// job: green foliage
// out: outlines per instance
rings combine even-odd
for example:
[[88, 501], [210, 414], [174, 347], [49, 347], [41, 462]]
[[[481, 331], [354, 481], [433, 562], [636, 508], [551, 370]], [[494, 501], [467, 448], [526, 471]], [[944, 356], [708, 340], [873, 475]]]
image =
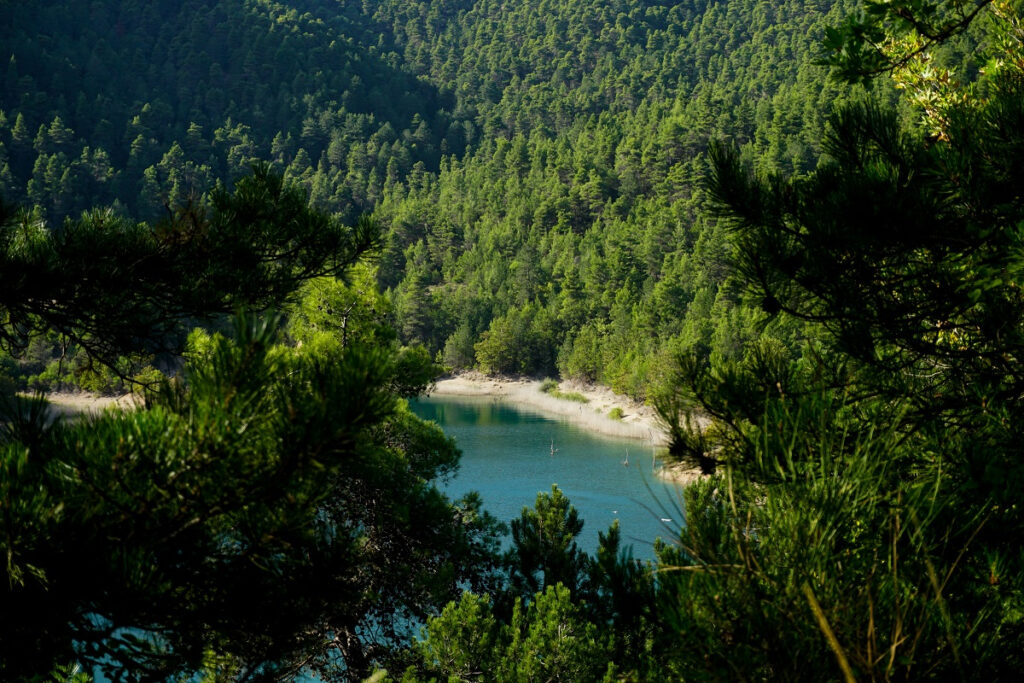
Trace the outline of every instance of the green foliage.
[[418, 344], [410, 347], [400, 347], [395, 356], [395, 368], [394, 377], [390, 386], [399, 396], [410, 397], [422, 394], [430, 388], [441, 372], [441, 368], [434, 362], [429, 353], [423, 346]]
[[561, 584], [554, 584], [537, 594], [525, 610], [520, 602], [515, 604], [510, 626], [511, 636], [508, 649], [498, 663], [497, 676], [504, 680], [542, 681], [547, 680], [595, 680], [604, 673], [608, 653], [597, 627], [583, 618], [579, 606], [572, 601], [570, 590]]
[[[406, 677], [537, 679], [1010, 679], [1022, 667], [1021, 430], [1020, 167], [1024, 95], [1018, 2], [933, 2], [803, 3], [488, 2], [266, 3], [188, 1], [174, 4], [13, 2], [0, 34], [10, 53], [0, 89], [0, 192], [32, 208], [0, 215], [0, 334], [23, 376], [42, 384], [109, 381], [75, 356], [52, 366], [61, 341], [127, 376], [119, 357], [180, 347], [187, 328], [238, 306], [295, 304], [287, 332], [302, 348], [281, 347], [269, 331], [193, 338], [191, 380], [152, 398], [146, 411], [46, 427], [40, 402], [27, 404], [3, 424], [4, 545], [8, 582], [4, 676], [46, 674], [67, 660], [129, 662], [141, 676], [205, 670], [232, 675], [289, 675], [298, 660], [351, 677], [368, 674], [374, 664], [416, 662]], [[501, 589], [491, 523], [474, 497], [453, 506], [428, 483], [454, 470], [453, 446], [396, 401], [428, 385], [437, 352], [452, 367], [599, 381], [641, 398], [654, 394], [677, 456], [718, 474], [689, 488], [679, 546], [661, 546], [656, 574], [631, 560], [613, 526], [591, 559], [574, 545], [582, 524], [557, 488], [515, 521]], [[852, 81], [890, 70], [908, 95], [904, 111], [894, 114], [892, 90], [875, 80], [871, 101], [827, 76], [816, 60], [822, 36], [836, 74]], [[385, 237], [378, 267], [296, 288], [316, 275], [337, 275], [377, 239], [373, 223], [340, 224], [370, 210]], [[228, 191], [212, 179], [238, 179], [254, 158], [266, 158], [338, 220], [308, 209], [306, 196], [263, 167]], [[415, 652], [390, 659], [412, 617], [429, 625]], [[125, 216], [168, 215], [154, 227]], [[114, 207], [66, 221], [98, 203]]]
[[415, 643], [415, 649], [423, 664], [424, 669], [448, 680], [453, 679], [463, 681], [484, 680], [496, 671], [498, 662], [501, 658], [496, 643], [502, 635], [487, 597], [465, 592], [458, 602], [449, 603], [439, 615], [431, 618], [427, 621], [425, 637]]
[[389, 300], [377, 290], [373, 269], [363, 262], [353, 267], [346, 275], [345, 281], [332, 278], [317, 278], [306, 283], [299, 291], [299, 302], [289, 310], [288, 334], [304, 352], [312, 357], [323, 357], [352, 345], [372, 346], [392, 349], [394, 353], [394, 371], [389, 385], [398, 395], [409, 397], [423, 393], [436, 378], [440, 371], [421, 344], [403, 348], [398, 344], [395, 330], [388, 324], [392, 311]]
[[[417, 643], [417, 653], [422, 659], [424, 673], [432, 680], [507, 680], [530, 681], [566, 680], [599, 680], [605, 672], [608, 653], [607, 639], [581, 612], [567, 588], [558, 583], [534, 595], [526, 607], [517, 600], [509, 625], [499, 627], [486, 598], [466, 593], [458, 603], [450, 603], [439, 617], [429, 619], [424, 639]], [[411, 670], [403, 680], [422, 680]]]
[[471, 328], [464, 323], [452, 333], [445, 342], [442, 357], [444, 365], [456, 369], [467, 369], [473, 366], [475, 362], [474, 337]]
[[611, 409], [608, 414], [608, 417], [612, 419], [621, 421], [624, 417], [624, 413], [621, 407], [616, 406]]
[[565, 392], [557, 391], [550, 394], [555, 398], [580, 403], [589, 403], [589, 398], [578, 392]]
[[545, 379], [540, 386], [540, 391], [549, 395], [557, 399], [581, 403], [589, 403], [589, 399], [579, 392], [564, 392], [559, 389], [559, 384], [556, 380], [550, 379]]
[[[341, 5], [314, 0], [292, 3], [192, 0], [167, 7], [102, 0], [88, 4], [27, 2], [14, 5], [0, 35], [10, 54], [0, 86], [0, 190], [10, 199], [38, 206], [38, 215], [55, 226], [95, 205], [113, 205], [115, 214], [154, 219], [214, 191], [216, 178], [238, 179], [255, 159], [267, 160], [318, 207], [349, 221], [370, 210], [387, 238], [377, 278], [392, 300], [395, 327], [403, 344], [421, 343], [450, 367], [598, 380], [642, 399], [649, 394], [677, 346], [704, 354], [754, 333], [725, 320], [737, 301], [726, 288], [726, 236], [704, 215], [701, 184], [708, 139], [728, 136], [759, 168], [803, 173], [818, 164], [825, 108], [847, 96], [815, 62], [824, 30], [850, 12], [853, 3], [754, 2], [654, 4], [640, 1], [468, 3], [386, 2]], [[44, 44], [31, 26], [47, 26], [55, 41]], [[521, 342], [527, 346], [517, 359], [500, 361]], [[76, 83], [77, 100], [69, 100], [67, 83]]]
[[10, 399], [14, 394], [17, 388], [17, 384], [15, 378], [17, 363], [6, 352], [0, 351], [0, 400]]
[[159, 381], [162, 375], [153, 365], [154, 356], [135, 353], [117, 357], [111, 367], [91, 357], [85, 349], [53, 332], [31, 338], [23, 350], [15, 350], [14, 356], [2, 351], [0, 376], [5, 377], [8, 390], [12, 393], [16, 390], [36, 392], [67, 391], [83, 391], [97, 394], [118, 395], [131, 391], [132, 387], [153, 384]]
[[[1022, 338], [1018, 281], [1021, 270], [1020, 213], [1012, 201], [1018, 182], [1014, 149], [1021, 145], [1010, 123], [1021, 118], [1021, 74], [1005, 74], [991, 83], [993, 97], [952, 109], [948, 140], [935, 145], [900, 127], [894, 116], [869, 105], [839, 110], [827, 141], [833, 159], [808, 180], [784, 185], [776, 179], [762, 184], [744, 175], [734, 157], [720, 155], [713, 190], [734, 212], [740, 266], [768, 307], [821, 323], [828, 340], [855, 367], [857, 383], [872, 393], [901, 398], [911, 423], [946, 431], [949, 421], [1001, 444], [1016, 440], [987, 417], [996, 404], [1013, 411], [1019, 396], [1019, 371], [997, 359], [1016, 354]], [[998, 448], [986, 456], [989, 466], [1012, 476], [1014, 457], [1001, 456]], [[760, 229], [785, 222], [800, 230]], [[987, 135], [976, 134], [980, 124]]]
[[197, 327], [190, 332], [187, 337], [183, 355], [194, 362], [203, 362], [208, 361], [219, 344], [223, 343], [224, 335], [219, 332], [211, 333], [203, 328]]
[[0, 269], [6, 275], [0, 305], [5, 324], [0, 329], [0, 341], [10, 349], [24, 349], [31, 338], [45, 332], [56, 332], [108, 366], [115, 367], [117, 357], [131, 353], [177, 350], [184, 318], [208, 318], [245, 306], [264, 308], [282, 303], [306, 279], [339, 272], [375, 243], [376, 231], [370, 220], [360, 220], [353, 229], [310, 209], [302, 190], [288, 185], [266, 165], [259, 165], [230, 192], [220, 189], [212, 194], [209, 208], [193, 204], [179, 209], [168, 222], [153, 226], [129, 222], [110, 211], [93, 211], [55, 231], [25, 212], [15, 215], [0, 211]]
[[[664, 548], [659, 557], [662, 592], [660, 603], [681, 635], [674, 665], [682, 671], [704, 671], [712, 679], [740, 669], [753, 676], [815, 678], [823, 671], [840, 671], [839, 656], [860, 673], [879, 677], [919, 679], [929, 670], [941, 676], [965, 677], [964, 664], [998, 671], [1000, 619], [975, 613], [977, 602], [998, 597], [1000, 589], [976, 585], [977, 575], [965, 558], [976, 536], [991, 520], [960, 508], [954, 479], [938, 469], [910, 480], [903, 477], [900, 438], [894, 430], [869, 432], [837, 429], [833, 416], [839, 409], [829, 397], [820, 395], [769, 411], [756, 462], [739, 476], [711, 479], [686, 489], [687, 518], [680, 549]], [[715, 634], [729, 633], [729, 648], [714, 646]]]
[[299, 291], [297, 305], [289, 314], [288, 335], [302, 346], [320, 347], [346, 346], [352, 343], [386, 346], [395, 340], [395, 332], [387, 323], [392, 311], [390, 303], [377, 289], [374, 270], [364, 263], [359, 263], [346, 273], [344, 281], [333, 278], [318, 278], [306, 282]]
[[[163, 675], [197, 670], [208, 647], [236, 659], [242, 667], [286, 672], [295, 660], [329, 667], [337, 647], [349, 670], [364, 669], [402, 639], [408, 618], [453, 598], [466, 580], [476, 583], [494, 550], [493, 523], [473, 498], [453, 506], [428, 481], [453, 471], [459, 456], [451, 441], [398, 405], [387, 388], [393, 372], [387, 353], [356, 343], [328, 357], [314, 357], [275, 345], [274, 327], [248, 320], [238, 324], [235, 339], [213, 338], [206, 358], [189, 367], [184, 383], [150, 395], [145, 410], [110, 414], [69, 425], [48, 425], [27, 415], [7, 415], [4, 496], [8, 501], [4, 550], [7, 559], [5, 648], [18, 648], [19, 657], [4, 657], [6, 675], [18, 676], [70, 657], [109, 668]], [[370, 620], [375, 626], [373, 641], [356, 636]], [[391, 548], [403, 548], [398, 563]]]
[[596, 381], [602, 377], [603, 368], [600, 336], [595, 327], [587, 324], [581, 329], [579, 333], [564, 344], [559, 357], [559, 371], [566, 377], [586, 381]]
[[[51, 420], [41, 397], [8, 406], [0, 423], [0, 485], [4, 501], [4, 621], [0, 672], [14, 680], [46, 674], [61, 662], [76, 661], [123, 678], [165, 678], [184, 675], [289, 677], [304, 669], [352, 679], [365, 675], [408, 640], [412, 626], [465, 589], [492, 590], [498, 560], [497, 525], [473, 495], [452, 503], [431, 483], [456, 469], [459, 451], [438, 429], [415, 418], [398, 396], [418, 393], [433, 379], [436, 370], [423, 347], [400, 348], [383, 320], [387, 312], [370, 272], [360, 268], [348, 286], [314, 277], [343, 271], [374, 242], [373, 225], [362, 220], [351, 230], [309, 208], [301, 192], [261, 165], [230, 194], [220, 189], [211, 196], [209, 214], [197, 204], [184, 209], [171, 221], [154, 227], [95, 212], [57, 232], [26, 214], [3, 222], [4, 313], [3, 339], [59, 381], [64, 366], [50, 363], [56, 340], [82, 349], [67, 362], [79, 384], [128, 375], [130, 367], [110, 362], [116, 352], [177, 347], [174, 335], [184, 324], [244, 303], [262, 306], [288, 301], [300, 285], [313, 279], [288, 330], [308, 343], [299, 348], [283, 345], [276, 320], [239, 315], [232, 335], [194, 331], [188, 338], [189, 363], [171, 382], [149, 372], [145, 409], [109, 412], [69, 423]], [[339, 329], [329, 307], [344, 305], [349, 314]]]
[[549, 369], [553, 363], [552, 355], [553, 341], [545, 328], [546, 318], [543, 311], [537, 311], [533, 306], [528, 306], [523, 309], [510, 311], [507, 315], [492, 321], [489, 328], [475, 345], [477, 363], [484, 372], [506, 374], [528, 374], [534, 371]]
[[[466, 591], [458, 602], [451, 602], [438, 617], [431, 618], [412, 649], [414, 665], [406, 671], [403, 680], [594, 680], [618, 680], [624, 671], [629, 679], [646, 680], [660, 677], [658, 629], [654, 624], [654, 582], [651, 570], [632, 559], [628, 549], [621, 549], [617, 522], [604, 534], [600, 534], [597, 558], [582, 557], [572, 544], [549, 548], [546, 555], [564, 567], [567, 561], [578, 565], [569, 574], [579, 587], [573, 592], [559, 581], [536, 590], [537, 582], [524, 582], [517, 572], [524, 568], [514, 563], [536, 557], [534, 543], [519, 535], [507, 557], [513, 561], [511, 579], [494, 598]], [[539, 494], [536, 509], [522, 513], [521, 524], [568, 538], [578, 533], [573, 510], [556, 488], [551, 495]], [[542, 516], [548, 520], [541, 528], [531, 523]], [[545, 580], [558, 578], [545, 570]]]
[[[410, 182], [404, 191], [384, 195], [373, 213], [391, 233], [393, 257], [382, 266], [382, 283], [393, 286], [422, 281], [444, 295], [418, 299], [434, 311], [414, 307], [412, 315], [431, 319], [428, 348], [465, 352], [467, 335], [478, 336], [478, 365], [484, 372], [551, 373], [551, 356], [527, 351], [536, 342], [546, 345], [563, 377], [601, 382], [642, 398], [649, 394], [678, 346], [707, 356], [719, 347], [733, 353], [758, 331], [746, 317], [732, 316], [738, 293], [727, 285], [727, 235], [701, 213], [705, 199], [699, 184], [708, 140], [719, 135], [735, 140], [759, 168], [807, 172], [817, 164], [825, 108], [847, 96], [814, 63], [825, 26], [849, 10], [848, 3], [774, 5], [770, 13], [754, 3], [650, 5], [600, 2], [583, 5], [517, 3], [454, 8], [448, 21], [437, 25], [425, 3], [385, 3], [379, 13], [403, 17], [396, 25], [406, 54], [427, 77], [458, 83], [454, 96], [480, 114], [484, 135], [469, 155], [444, 159], [437, 174]], [[550, 335], [531, 328], [526, 308], [548, 312]], [[523, 41], [517, 51], [502, 41]], [[517, 357], [502, 367], [503, 354]]]
[[[5, 163], [19, 194], [12, 198], [40, 203], [55, 224], [88, 208], [116, 202], [142, 218], [155, 219], [178, 199], [211, 191], [215, 179], [240, 177], [254, 159], [269, 159], [313, 196], [316, 206], [354, 218], [380, 195], [390, 174], [408, 173], [417, 162], [435, 167], [441, 151], [461, 154], [467, 141], [438, 88], [393, 65], [391, 38], [381, 23], [358, 8], [340, 9], [315, 0], [298, 4], [192, 1], [159, 7], [103, 0], [86, 6], [29, 2], [11, 6], [0, 37], [7, 48], [0, 107], [10, 111], [11, 155]], [[42, 25], [61, 38], [50, 45], [28, 28]]]
[[76, 664], [55, 667], [51, 674], [50, 680], [54, 683], [92, 683], [93, 679], [90, 675], [80, 670], [80, 666]]
[[559, 583], [575, 592], [585, 581], [589, 558], [577, 546], [575, 539], [583, 528], [583, 523], [567, 498], [556, 485], [552, 485], [551, 494], [538, 493], [534, 509], [523, 508], [521, 516], [510, 523], [513, 548], [505, 557], [509, 564], [510, 582], [515, 595], [528, 595]]
[[[688, 488], [681, 546], [660, 550], [662, 602], [679, 636], [672, 666], [707, 677], [980, 680], [1009, 678], [1021, 664], [1023, 568], [1018, 539], [1022, 523], [1016, 487], [1006, 486], [1021, 479], [1017, 427], [1023, 398], [1018, 369], [1004, 360], [1019, 353], [1022, 326], [1019, 296], [1021, 210], [1014, 198], [1021, 179], [1016, 157], [1022, 113], [1020, 50], [994, 39], [1002, 66], [924, 115], [931, 123], [915, 130], [874, 101], [837, 108], [824, 143], [829, 157], [808, 177], [753, 173], [734, 150], [715, 149], [708, 189], [734, 236], [737, 269], [766, 313], [803, 319], [817, 339], [798, 356], [777, 340], [765, 338], [748, 346], [742, 358], [680, 359], [676, 386], [658, 404], [673, 433], [671, 452], [725, 473]], [[890, 3], [887, 7], [924, 27], [946, 19], [924, 6]], [[705, 431], [682, 417], [696, 404], [713, 419]], [[879, 33], [900, 42], [904, 31], [881, 22]]]
[[848, 17], [841, 26], [828, 29], [825, 45], [830, 62], [835, 65], [840, 76], [852, 82], [868, 82], [877, 75], [902, 69], [968, 29], [979, 15], [992, 6], [1010, 9], [1011, 3], [988, 0], [940, 0], [932, 2], [881, 2], [877, 0], [865, 0], [862, 13]]

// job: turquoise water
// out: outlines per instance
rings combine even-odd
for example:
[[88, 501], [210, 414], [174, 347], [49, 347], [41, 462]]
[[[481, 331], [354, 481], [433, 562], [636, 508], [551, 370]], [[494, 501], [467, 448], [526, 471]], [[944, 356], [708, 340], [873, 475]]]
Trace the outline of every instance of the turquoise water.
[[486, 510], [505, 522], [519, 516], [524, 506], [532, 507], [539, 491], [549, 492], [552, 484], [557, 484], [575, 506], [585, 524], [577, 543], [589, 553], [596, 552], [598, 531], [605, 531], [614, 520], [619, 520], [624, 545], [632, 544], [634, 557], [652, 560], [654, 538], [669, 540], [677, 537], [682, 516], [679, 493], [674, 485], [664, 483], [653, 474], [652, 447], [640, 441], [602, 436], [570, 423], [520, 410], [491, 398], [431, 397], [413, 401], [412, 408], [420, 417], [437, 422], [455, 441], [463, 452], [459, 474], [444, 488], [454, 498], [474, 489], [481, 493]]

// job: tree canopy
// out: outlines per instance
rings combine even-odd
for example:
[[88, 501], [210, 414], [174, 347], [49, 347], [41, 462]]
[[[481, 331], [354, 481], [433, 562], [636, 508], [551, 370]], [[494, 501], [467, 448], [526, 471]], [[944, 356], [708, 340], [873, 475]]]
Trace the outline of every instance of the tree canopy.
[[[602, 382], [640, 398], [649, 397], [680, 348], [733, 357], [757, 333], [754, 321], [737, 310], [737, 287], [728, 279], [726, 235], [705, 215], [700, 184], [709, 139], [733, 139], [759, 167], [805, 173], [816, 166], [828, 106], [847, 97], [816, 62], [825, 30], [850, 13], [852, 2], [761, 4], [751, 1], [663, 3], [644, 0], [603, 0], [585, 3], [525, 2], [260, 2], [192, 0], [172, 6], [102, 1], [91, 3], [16, 3], [0, 37], [11, 53], [0, 90], [0, 193], [57, 225], [95, 206], [112, 205], [117, 215], [157, 222], [171, 207], [243, 176], [254, 159], [265, 160], [309, 194], [314, 206], [350, 222], [372, 211], [385, 243], [377, 278], [394, 303], [393, 319], [404, 343], [418, 342], [453, 367], [564, 376]], [[53, 386], [53, 356], [34, 348], [18, 381]], [[514, 348], [524, 340], [528, 348], [514, 361], [495, 362], [494, 351]], [[33, 26], [46, 26], [52, 37], [39, 37]]]
[[[96, 3], [13, 3], [0, 37], [11, 53], [0, 88], [0, 193], [27, 208], [0, 221], [0, 339], [13, 354], [0, 358], [0, 390], [55, 385], [68, 376], [95, 384], [77, 359], [97, 357], [116, 371], [185, 342], [189, 327], [242, 306], [285, 306], [285, 321], [249, 316], [191, 333], [179, 381], [151, 381], [144, 409], [49, 425], [38, 402], [8, 410], [0, 437], [5, 594], [3, 676], [29, 679], [78, 660], [123, 677], [287, 678], [301, 671], [357, 680], [380, 666], [405, 679], [1010, 680], [1024, 667], [1021, 427], [1021, 173], [1024, 88], [1020, 2], [954, 1], [833, 2], [479, 1]], [[655, 402], [671, 436], [668, 456], [697, 463], [708, 476], [682, 491], [685, 521], [647, 566], [635, 561], [613, 525], [591, 557], [575, 545], [583, 524], [561, 491], [544, 492], [512, 525], [511, 544], [499, 555], [495, 525], [474, 495], [452, 503], [432, 483], [457, 467], [455, 446], [401, 403], [432, 381], [431, 359], [492, 372], [547, 373], [600, 382]], [[377, 240], [377, 261], [353, 265]]]
[[[4, 598], [1, 668], [6, 679], [31, 679], [70, 661], [99, 667], [117, 681], [204, 673], [249, 679], [289, 677], [304, 669], [359, 679], [407, 640], [409, 628], [469, 586], [487, 588], [488, 567], [497, 563], [496, 526], [475, 497], [450, 502], [432, 483], [457, 469], [458, 451], [439, 429], [415, 419], [398, 396], [418, 393], [429, 380], [429, 359], [385, 342], [364, 313], [359, 322], [304, 349], [285, 344], [276, 318], [239, 315], [230, 334], [192, 333], [189, 362], [175, 378], [153, 384], [142, 407], [64, 422], [49, 420], [41, 399], [11, 403], [2, 423]], [[350, 229], [308, 208], [301, 193], [261, 166], [252, 177], [211, 198], [212, 207], [190, 206], [187, 215], [196, 219], [173, 230], [118, 221], [113, 228], [96, 213], [56, 234], [39, 223], [7, 223], [4, 264], [62, 263], [61, 278], [56, 284], [26, 276], [5, 294], [10, 339], [55, 324], [90, 351], [143, 349], [185, 321], [243, 304], [283, 303], [314, 275], [343, 274], [373, 241], [368, 221]], [[354, 306], [371, 307], [373, 293], [338, 292]], [[16, 236], [27, 228], [35, 231], [26, 242]]]
[[246, 307], [262, 310], [285, 303], [302, 282], [318, 276], [338, 275], [375, 244], [378, 236], [372, 221], [360, 220], [351, 228], [309, 208], [304, 194], [261, 163], [230, 192], [220, 187], [212, 194], [208, 206], [197, 202], [175, 208], [167, 219], [153, 225], [131, 221], [108, 210], [95, 210], [52, 230], [28, 212], [0, 215], [0, 265], [5, 285], [0, 300], [0, 339], [10, 351], [26, 347], [32, 337], [46, 331], [56, 332], [88, 350], [90, 354], [112, 364], [121, 353], [172, 350], [185, 320], [205, 320]]

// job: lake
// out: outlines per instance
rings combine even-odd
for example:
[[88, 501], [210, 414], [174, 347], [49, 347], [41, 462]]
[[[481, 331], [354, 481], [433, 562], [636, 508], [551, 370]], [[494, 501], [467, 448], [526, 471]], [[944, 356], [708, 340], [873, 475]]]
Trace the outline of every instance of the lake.
[[538, 492], [549, 492], [554, 483], [566, 494], [586, 524], [576, 543], [589, 554], [597, 551], [597, 531], [605, 531], [614, 520], [619, 520], [624, 545], [632, 544], [634, 558], [654, 559], [653, 542], [659, 536], [666, 540], [677, 537], [682, 517], [680, 495], [675, 485], [661, 481], [653, 472], [652, 447], [642, 441], [602, 436], [565, 421], [533, 413], [489, 397], [435, 397], [420, 398], [410, 404], [416, 415], [439, 424], [462, 450], [461, 467], [456, 477], [443, 488], [454, 499], [473, 489], [481, 493], [485, 508], [504, 522], [519, 517], [523, 507], [533, 507]]

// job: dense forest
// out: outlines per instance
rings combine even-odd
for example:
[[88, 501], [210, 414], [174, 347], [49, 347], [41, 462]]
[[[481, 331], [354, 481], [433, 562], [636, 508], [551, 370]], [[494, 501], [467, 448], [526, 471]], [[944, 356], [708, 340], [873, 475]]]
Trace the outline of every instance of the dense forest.
[[[647, 398], [674, 352], [698, 346], [704, 356], [732, 356], [759, 331], [735, 305], [738, 292], [729, 284], [724, 235], [702, 210], [701, 183], [709, 139], [732, 139], [759, 169], [803, 173], [816, 167], [827, 111], [850, 95], [816, 64], [825, 28], [850, 9], [842, 3], [494, 3], [442, 2], [368, 4], [240, 2], [15, 4], [2, 36], [8, 51], [0, 121], [0, 191], [9, 202], [32, 206], [54, 226], [90, 207], [109, 205], [133, 219], [159, 220], [170, 208], [244, 174], [254, 160], [269, 160], [289, 180], [307, 189], [315, 206], [347, 220], [371, 212], [387, 235], [376, 278], [393, 303], [394, 324], [405, 343], [419, 342], [451, 368], [477, 367], [487, 372], [543, 374], [601, 382], [640, 398]], [[44, 387], [60, 381], [45, 369], [46, 348], [22, 374]], [[113, 380], [78, 371], [78, 382], [99, 389]]]
[[[0, 422], [0, 545], [6, 558], [0, 674], [14, 680], [87, 678], [76, 665], [99, 666], [115, 678], [285, 679], [310, 671], [325, 679], [482, 680], [1007, 680], [1024, 665], [1024, 522], [1019, 504], [1022, 380], [1020, 159], [1024, 158], [1024, 33], [1016, 0], [855, 2], [416, 0], [346, 3], [321, 0], [2, 2], [0, 108], [0, 391], [7, 404]], [[557, 487], [511, 523], [508, 542], [477, 496], [451, 502], [435, 486], [458, 467], [456, 446], [405, 406], [443, 370], [465, 368], [595, 381], [655, 404], [672, 439], [666, 457], [692, 462], [708, 476], [684, 491], [686, 524], [649, 566], [635, 562], [613, 526], [590, 557], [574, 544], [583, 524]], [[111, 392], [138, 387], [144, 407], [71, 423], [48, 422], [43, 399], [12, 398], [14, 391], [71, 387]]]

